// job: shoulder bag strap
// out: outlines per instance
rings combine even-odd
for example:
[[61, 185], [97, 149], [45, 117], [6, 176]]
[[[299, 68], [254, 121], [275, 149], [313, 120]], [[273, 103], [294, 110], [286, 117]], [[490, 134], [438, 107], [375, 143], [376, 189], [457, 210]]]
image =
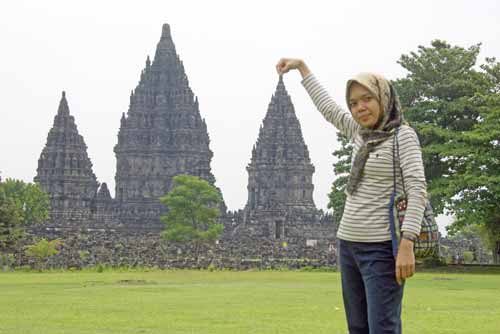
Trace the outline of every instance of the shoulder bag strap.
[[397, 127], [394, 132], [393, 145], [393, 191], [390, 199], [389, 208], [389, 220], [391, 235], [393, 255], [396, 259], [398, 251], [399, 241], [397, 234], [396, 236], [395, 216], [394, 211], [395, 213], [395, 208], [396, 202], [395, 204], [396, 190], [396, 149], [398, 150], [397, 154], [399, 159], [399, 147], [397, 137], [399, 131], [399, 127]]

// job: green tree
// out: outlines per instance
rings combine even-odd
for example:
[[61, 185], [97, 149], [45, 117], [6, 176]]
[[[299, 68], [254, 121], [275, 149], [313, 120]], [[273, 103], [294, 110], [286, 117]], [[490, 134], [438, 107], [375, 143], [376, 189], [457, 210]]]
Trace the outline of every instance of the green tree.
[[13, 202], [13, 201], [0, 194], [0, 251], [4, 250], [15, 245], [18, 240], [22, 237], [24, 231], [22, 227], [21, 222], [20, 214]]
[[195, 257], [197, 261], [199, 247], [201, 244], [211, 242], [219, 238], [223, 231], [223, 225], [217, 222], [220, 212], [219, 207], [222, 202], [222, 197], [219, 190], [205, 180], [195, 176], [187, 175], [178, 175], [173, 178], [174, 185], [171, 191], [159, 200], [167, 206], [168, 212], [161, 216], [161, 220], [165, 223], [166, 227], [162, 235], [167, 241], [186, 243], [193, 243], [195, 247]]
[[333, 153], [337, 160], [334, 164], [334, 171], [337, 176], [332, 185], [331, 191], [329, 194], [329, 202], [327, 207], [333, 210], [333, 216], [335, 224], [339, 224], [343, 214], [346, 199], [345, 188], [346, 187], [350, 171], [351, 165], [352, 145], [348, 142], [347, 138], [339, 133], [337, 133], [337, 137], [340, 141], [341, 147]]
[[48, 219], [49, 211], [49, 196], [41, 190], [37, 184], [27, 183], [18, 180], [8, 179], [4, 182], [0, 182], [0, 249], [13, 246], [24, 234], [24, 228], [29, 225], [42, 222]]
[[433, 206], [437, 213], [442, 213], [445, 209], [454, 215], [456, 219], [450, 233], [468, 224], [477, 224], [485, 226], [500, 248], [500, 214], [498, 207], [500, 196], [499, 140], [500, 136], [500, 66], [494, 58], [487, 58], [485, 63], [478, 68], [476, 64], [481, 44], [473, 45], [467, 49], [437, 40], [431, 43], [431, 47], [419, 46], [418, 51], [400, 57], [399, 63], [409, 72], [406, 77], [395, 81], [396, 88], [400, 95], [406, 118], [417, 131], [422, 145], [428, 188]]
[[4, 182], [0, 182], [0, 196], [7, 198], [13, 203], [19, 212], [22, 225], [29, 225], [43, 222], [49, 218], [50, 198], [48, 194], [43, 191], [37, 183], [26, 183], [20, 180], [8, 179]]
[[444, 41], [436, 40], [431, 43], [431, 47], [418, 46], [418, 52], [412, 52], [408, 55], [402, 55], [398, 62], [408, 71], [407, 77], [395, 81], [395, 85], [400, 97], [405, 113], [405, 117], [417, 131], [423, 148], [425, 169], [434, 210], [438, 213], [442, 213], [449, 196], [444, 189], [443, 184], [447, 182], [446, 178], [452, 173], [460, 162], [461, 156], [442, 156], [449, 142], [450, 137], [472, 129], [479, 115], [478, 107], [473, 98], [478, 92], [487, 92], [489, 85], [484, 73], [479, 72], [475, 67], [480, 48], [479, 44], [466, 49], [456, 46], [451, 46]]
[[[485, 101], [485, 106], [480, 109], [480, 120], [471, 131], [466, 132], [459, 138], [451, 141], [446, 155], [463, 155], [462, 166], [448, 178], [447, 193], [451, 198], [447, 208], [457, 216], [455, 223], [448, 230], [452, 234], [465, 228], [471, 224], [478, 224], [487, 231], [486, 237], [488, 245], [492, 252], [495, 263], [499, 263], [500, 237], [500, 148], [499, 140], [500, 136], [500, 96], [495, 97], [487, 97], [487, 99], [497, 101]], [[489, 106], [490, 102], [494, 105]]]

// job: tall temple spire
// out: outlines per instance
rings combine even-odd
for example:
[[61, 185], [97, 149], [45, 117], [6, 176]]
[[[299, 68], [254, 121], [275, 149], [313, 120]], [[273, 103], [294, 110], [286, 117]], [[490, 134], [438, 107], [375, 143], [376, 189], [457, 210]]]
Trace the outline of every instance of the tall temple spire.
[[285, 86], [283, 80], [283, 76], [281, 75], [280, 74], [276, 90], [275, 96], [278, 95], [284, 96], [288, 96], [288, 94]]
[[162, 28], [162, 34], [160, 40], [157, 45], [154, 61], [160, 61], [164, 60], [169, 57], [174, 57], [174, 59], [176, 55], [176, 50], [171, 34], [170, 27], [168, 24], [164, 24]]
[[168, 39], [172, 40], [170, 29], [170, 25], [166, 23], [162, 25], [162, 31], [161, 40]]
[[[212, 174], [210, 164], [213, 155], [209, 147], [209, 138], [206, 126], [200, 114], [198, 101], [191, 89], [181, 60], [175, 49], [169, 25], [165, 24], [162, 29], [162, 34], [157, 46], [154, 59], [150, 65], [147, 59], [146, 68], [142, 71], [139, 83], [131, 95], [130, 104], [126, 117], [122, 117], [117, 143], [115, 150], [117, 161], [116, 186], [116, 198], [125, 210], [132, 212], [129, 216], [133, 216], [135, 212], [152, 210], [148, 213], [149, 217], [159, 216], [159, 205], [158, 198], [171, 189], [173, 176], [182, 173], [196, 175], [214, 184], [215, 179]], [[142, 224], [147, 224], [143, 218]], [[139, 216], [136, 220], [141, 221]]]
[[62, 91], [62, 96], [59, 104], [58, 111], [58, 115], [68, 115], [69, 117], [69, 107], [66, 99], [66, 95], [65, 91]]

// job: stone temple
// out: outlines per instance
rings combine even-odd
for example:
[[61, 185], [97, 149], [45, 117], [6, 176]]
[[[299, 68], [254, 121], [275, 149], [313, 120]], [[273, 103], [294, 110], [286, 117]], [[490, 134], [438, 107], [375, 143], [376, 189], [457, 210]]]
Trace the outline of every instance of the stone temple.
[[63, 91], [57, 114], [54, 119], [53, 126], [48, 135], [46, 145], [43, 150], [38, 161], [38, 167], [35, 181], [39, 183], [43, 189], [51, 195], [51, 217], [54, 222], [65, 222], [69, 224], [83, 220], [92, 220], [92, 208], [95, 204], [98, 184], [92, 169], [92, 164], [87, 153], [87, 147], [82, 136], [78, 132], [74, 117], [70, 113], [65, 94]]
[[182, 62], [177, 54], [168, 25], [164, 25], [161, 38], [158, 44], [153, 62], [148, 57], [138, 85], [130, 95], [130, 105], [127, 115], [122, 115], [117, 144], [114, 149], [117, 161], [116, 184], [116, 204], [119, 208], [121, 221], [141, 225], [158, 217], [162, 209], [157, 200], [171, 189], [173, 176], [183, 173], [198, 176], [213, 184], [215, 179], [211, 172], [210, 162], [213, 154], [209, 147], [209, 138], [205, 121], [200, 115], [199, 104], [190, 87]]
[[[201, 116], [198, 100], [189, 86], [189, 82], [173, 41], [169, 25], [165, 24], [152, 62], [148, 56], [137, 87], [131, 92], [129, 108], [121, 117], [117, 143], [114, 149], [117, 159], [115, 198], [112, 198], [106, 183], [99, 184], [94, 173], [84, 140], [78, 131], [64, 92], [44, 149], [40, 156], [35, 180], [50, 194], [52, 203], [51, 220], [35, 231], [40, 235], [56, 232], [57, 236], [64, 237], [72, 231], [77, 239], [83, 234], [100, 231], [96, 242], [106, 246], [118, 235], [137, 235], [135, 242], [141, 243], [146, 235], [156, 238], [164, 227], [159, 218], [166, 209], [157, 199], [171, 189], [173, 176], [180, 174], [197, 175], [214, 185], [215, 179], [211, 171], [212, 154], [206, 122]], [[221, 221], [226, 227], [221, 241], [231, 248], [254, 247], [262, 242], [286, 242], [303, 247], [313, 247], [318, 243], [331, 248], [335, 240], [335, 225], [331, 216], [317, 209], [314, 203], [312, 177], [314, 170], [291, 99], [280, 77], [264, 119], [248, 165], [248, 199], [245, 208], [229, 213], [223, 204]]]
[[313, 202], [313, 191], [312, 176], [314, 172], [314, 167], [311, 163], [308, 150], [302, 135], [300, 124], [295, 114], [294, 107], [280, 76], [275, 92], [270, 101], [267, 113], [260, 129], [257, 141], [252, 150], [251, 160], [247, 168], [249, 176], [248, 181], [248, 199], [242, 214], [242, 221], [233, 232], [233, 237], [253, 235], [254, 237], [289, 240], [311, 239], [334, 239], [332, 226], [328, 220], [324, 218]]

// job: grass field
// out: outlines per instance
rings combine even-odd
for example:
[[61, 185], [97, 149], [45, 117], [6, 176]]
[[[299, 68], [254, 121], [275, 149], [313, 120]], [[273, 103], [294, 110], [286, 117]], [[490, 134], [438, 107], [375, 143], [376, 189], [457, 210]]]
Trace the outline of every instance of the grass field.
[[[219, 272], [197, 271], [105, 271], [101, 273], [85, 271], [80, 272], [64, 272], [26, 273], [12, 272], [0, 273], [0, 334], [11, 334], [155, 333], [168, 334], [209, 333], [276, 333], [347, 334], [338, 273], [278, 271]], [[418, 274], [407, 283], [403, 310], [403, 326], [405, 334], [470, 333], [500, 333], [500, 274], [478, 274], [425, 272]]]

